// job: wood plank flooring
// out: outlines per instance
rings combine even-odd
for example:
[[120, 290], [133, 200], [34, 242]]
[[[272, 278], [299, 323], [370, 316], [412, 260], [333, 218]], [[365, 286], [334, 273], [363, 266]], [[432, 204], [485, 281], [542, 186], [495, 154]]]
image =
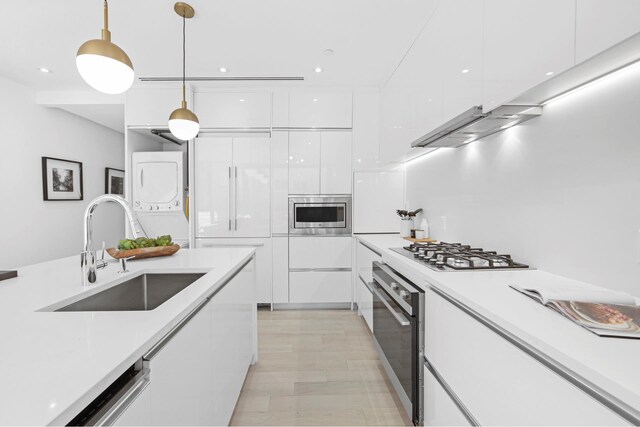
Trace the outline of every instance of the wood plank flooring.
[[325, 310], [277, 311], [259, 310], [258, 317], [259, 362], [250, 369], [230, 425], [242, 426], [253, 425], [413, 425], [404, 412], [373, 347], [371, 334], [363, 320], [355, 311], [341, 310]]

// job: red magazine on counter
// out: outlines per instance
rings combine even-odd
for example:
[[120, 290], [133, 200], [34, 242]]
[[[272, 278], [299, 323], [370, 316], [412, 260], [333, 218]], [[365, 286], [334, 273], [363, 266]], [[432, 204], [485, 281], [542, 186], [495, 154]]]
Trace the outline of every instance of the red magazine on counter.
[[640, 339], [640, 300], [627, 293], [604, 290], [606, 289], [571, 286], [563, 288], [539, 286], [532, 286], [522, 287], [515, 285], [509, 285], [513, 289], [558, 312], [575, 323], [600, 336], [619, 337]]

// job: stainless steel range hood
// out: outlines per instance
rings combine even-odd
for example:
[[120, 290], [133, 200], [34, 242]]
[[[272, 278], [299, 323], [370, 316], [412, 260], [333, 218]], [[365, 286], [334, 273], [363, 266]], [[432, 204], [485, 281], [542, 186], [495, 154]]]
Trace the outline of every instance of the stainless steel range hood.
[[485, 114], [480, 106], [475, 106], [413, 142], [411, 147], [457, 147], [501, 131], [541, 115], [542, 107], [538, 105], [503, 105]]

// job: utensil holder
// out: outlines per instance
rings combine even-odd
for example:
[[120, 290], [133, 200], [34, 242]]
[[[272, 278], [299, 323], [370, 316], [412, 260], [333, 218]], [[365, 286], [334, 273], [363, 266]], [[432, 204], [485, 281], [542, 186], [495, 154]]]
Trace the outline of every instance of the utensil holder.
[[414, 223], [413, 218], [401, 218], [400, 221], [400, 233], [401, 237], [410, 237], [411, 235], [411, 230], [413, 227]]

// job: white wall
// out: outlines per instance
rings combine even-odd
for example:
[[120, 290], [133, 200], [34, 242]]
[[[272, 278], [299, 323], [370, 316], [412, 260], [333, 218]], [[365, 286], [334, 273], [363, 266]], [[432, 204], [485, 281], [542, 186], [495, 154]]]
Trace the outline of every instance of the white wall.
[[423, 207], [430, 222], [433, 237], [445, 241], [462, 242], [507, 253], [538, 268], [591, 283], [640, 295], [640, 123], [640, 67], [636, 67], [546, 106], [542, 117], [459, 149], [441, 149], [407, 164], [407, 208]]
[[[14, 267], [77, 254], [81, 251], [83, 239], [82, 232], [82, 221], [84, 210], [91, 199], [104, 193], [105, 167], [124, 169], [124, 135], [56, 108], [41, 107], [35, 103], [35, 92], [0, 76], [0, 122], [2, 126], [0, 168], [0, 268]], [[83, 162], [84, 188], [84, 201], [43, 201], [41, 163], [42, 156], [79, 161]], [[124, 219], [117, 206], [104, 205], [97, 209], [94, 221], [94, 240], [98, 246], [105, 239], [109, 245], [120, 239], [124, 229]]]

